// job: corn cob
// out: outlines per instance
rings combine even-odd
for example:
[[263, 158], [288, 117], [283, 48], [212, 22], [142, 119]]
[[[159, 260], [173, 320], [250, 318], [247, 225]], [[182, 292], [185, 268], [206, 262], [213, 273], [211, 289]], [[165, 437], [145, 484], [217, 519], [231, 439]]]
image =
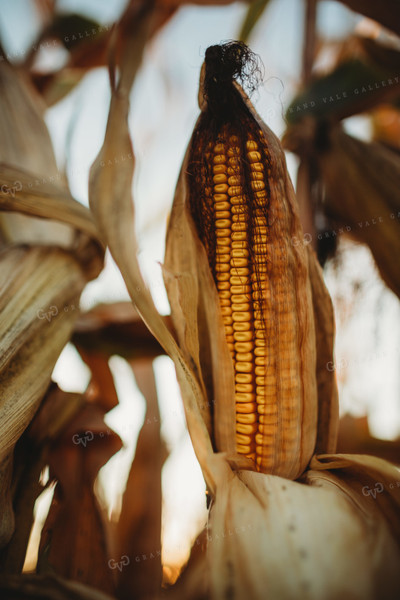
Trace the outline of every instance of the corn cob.
[[[236, 451], [252, 460], [257, 470], [291, 477], [299, 474], [299, 463], [305, 464], [306, 458], [302, 456], [306, 401], [315, 406], [315, 381], [303, 382], [309, 373], [315, 379], [315, 372], [305, 369], [301, 349], [305, 341], [314, 337], [310, 291], [306, 285], [305, 256], [299, 257], [290, 242], [294, 230], [299, 227], [298, 218], [281, 188], [283, 183], [279, 179], [264, 131], [250, 113], [237, 89], [232, 88], [230, 100], [235, 109], [225, 106], [225, 116], [218, 113], [214, 103], [211, 117], [204, 112], [193, 135], [187, 171], [189, 182], [189, 207], [200, 239], [203, 243], [218, 293], [226, 340], [233, 361], [235, 381]], [[311, 439], [305, 444], [312, 447], [315, 434], [312, 425], [307, 432]], [[300, 319], [298, 313], [305, 309], [307, 314]], [[316, 356], [310, 355], [311, 364]]]

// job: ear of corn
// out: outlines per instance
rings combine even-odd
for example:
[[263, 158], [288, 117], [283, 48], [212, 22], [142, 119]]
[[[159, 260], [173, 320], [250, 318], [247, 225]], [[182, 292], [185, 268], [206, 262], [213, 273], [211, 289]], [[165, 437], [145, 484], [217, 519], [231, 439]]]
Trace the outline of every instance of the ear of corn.
[[[223, 105], [220, 114], [207, 89], [201, 98], [202, 111], [190, 143], [180, 178], [186, 181], [179, 185], [175, 204], [184, 205], [204, 249], [219, 301], [219, 327], [223, 329], [230, 360], [223, 368], [231, 370], [234, 390], [230, 398], [222, 397], [217, 379], [221, 372], [213, 373], [212, 385], [207, 388], [213, 411], [213, 432], [216, 450], [228, 449], [220, 444], [220, 414], [233, 409], [232, 435], [237, 456], [246, 461], [248, 468], [292, 478], [298, 477], [305, 468], [315, 448], [317, 420], [317, 398], [315, 364], [315, 334], [306, 247], [292, 245], [292, 239], [302, 235], [292, 187], [288, 177], [283, 152], [278, 140], [259, 119], [240, 86], [233, 86], [229, 93], [233, 97], [228, 101], [235, 109]], [[168, 269], [173, 262], [175, 271], [183, 267], [182, 248], [173, 250], [177, 227], [173, 210], [167, 244], [166, 265]], [[206, 338], [197, 319], [200, 341]], [[207, 373], [208, 365], [203, 362], [200, 367], [203, 373]], [[203, 82], [207, 80], [207, 68], [203, 72]], [[208, 332], [215, 326], [208, 322]]]

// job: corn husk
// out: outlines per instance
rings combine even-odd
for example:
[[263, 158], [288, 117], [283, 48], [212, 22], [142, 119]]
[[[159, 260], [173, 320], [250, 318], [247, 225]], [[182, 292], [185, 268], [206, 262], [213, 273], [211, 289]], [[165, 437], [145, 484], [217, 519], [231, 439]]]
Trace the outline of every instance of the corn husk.
[[318, 397], [318, 419], [317, 436], [315, 452], [333, 452], [336, 450], [339, 422], [338, 391], [334, 372], [327, 369], [327, 365], [333, 361], [333, 355], [335, 328], [333, 306], [329, 293], [324, 283], [322, 271], [315, 254], [311, 247], [307, 245], [309, 256], [309, 275], [311, 284], [316, 338], [316, 370]]
[[345, 484], [345, 468], [341, 488], [327, 482], [321, 486], [314, 478], [312, 486], [290, 481], [274, 476], [245, 471], [239, 473], [218, 490], [214, 506], [211, 510], [209, 526], [208, 564], [210, 575], [211, 598], [226, 598], [233, 589], [236, 598], [284, 600], [302, 598], [312, 599], [353, 598], [398, 598], [400, 587], [398, 572], [400, 557], [399, 548], [392, 536], [389, 525], [380, 511], [374, 507], [370, 510], [368, 499]]
[[[42, 106], [23, 76], [4, 61], [0, 64], [0, 87], [1, 91], [0, 134], [8, 142], [2, 145], [0, 153], [0, 340], [0, 456], [2, 476], [9, 480], [13, 447], [33, 417], [50, 382], [52, 370], [61, 351], [70, 337], [79, 311], [79, 296], [87, 281], [97, 275], [101, 269], [104, 251], [89, 211], [73, 200], [58, 173], [51, 143], [42, 115]], [[0, 548], [7, 544], [13, 529], [10, 494], [7, 484], [1, 489], [0, 504], [3, 509], [0, 522]]]

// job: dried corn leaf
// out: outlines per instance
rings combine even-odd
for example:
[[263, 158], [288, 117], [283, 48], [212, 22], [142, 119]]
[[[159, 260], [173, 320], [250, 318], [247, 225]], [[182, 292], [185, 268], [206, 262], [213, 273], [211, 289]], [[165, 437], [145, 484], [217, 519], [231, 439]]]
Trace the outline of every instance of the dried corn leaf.
[[13, 510], [11, 489], [13, 466], [13, 458], [11, 452], [0, 461], [0, 513], [1, 517], [0, 522], [0, 549], [5, 547], [11, 538], [15, 527], [15, 518]]
[[61, 576], [82, 582], [112, 593], [114, 588], [112, 581], [112, 572], [108, 564], [109, 556], [106, 543], [106, 537], [101, 515], [93, 490], [93, 485], [99, 470], [122, 446], [120, 439], [114, 432], [105, 426], [103, 419], [103, 410], [94, 405], [87, 405], [68, 427], [65, 432], [52, 447], [48, 457], [50, 472], [58, 481], [49, 513], [43, 529], [39, 551], [38, 568], [41, 573], [54, 571]]
[[[0, 122], [0, 137], [9, 141], [0, 148], [0, 163], [19, 169], [23, 169], [32, 173], [37, 177], [42, 177], [46, 180], [51, 177], [57, 177], [58, 171], [49, 135], [42, 117], [43, 113], [43, 107], [34, 90], [22, 73], [17, 71], [3, 60], [0, 65], [0, 95], [1, 99]], [[32, 242], [38, 239], [46, 239], [65, 244], [71, 243], [73, 231], [60, 224], [54, 224], [52, 228], [37, 219], [28, 220], [26, 216], [14, 214], [0, 214], [0, 227], [1, 237], [9, 242]], [[7, 197], [13, 194], [13, 190], [20, 187], [19, 181], [14, 181], [9, 188], [5, 183], [1, 188], [2, 195]]]
[[25, 575], [21, 576], [4, 576], [0, 577], [0, 591], [4, 600], [29, 600], [33, 599], [42, 600], [113, 600], [112, 596], [76, 582], [68, 581], [65, 579], [52, 575]]
[[332, 73], [314, 80], [296, 96], [287, 110], [286, 117], [289, 124], [294, 124], [309, 116], [316, 119], [340, 120], [375, 107], [378, 103], [385, 102], [400, 95], [400, 81], [397, 70], [390, 65], [386, 67], [380, 64], [366, 63], [359, 59], [351, 59], [338, 65]]
[[368, 245], [373, 255], [382, 278], [391, 290], [400, 297], [400, 273], [397, 261], [393, 260], [393, 256], [398, 256], [400, 252], [399, 221], [400, 207], [400, 160], [398, 154], [379, 144], [362, 142], [337, 129], [331, 132], [327, 152], [319, 153], [319, 167], [326, 189], [326, 213], [337, 222], [351, 228], [351, 235]]
[[[88, 209], [74, 199], [65, 187], [55, 185], [53, 181], [60, 181], [59, 174], [51, 176], [50, 179], [41, 177], [34, 173], [4, 164], [0, 164], [0, 184], [10, 191], [7, 195], [4, 191], [0, 197], [0, 211], [17, 212], [36, 217], [58, 221], [69, 225], [96, 239], [98, 234]], [[12, 193], [16, 181], [17, 189]]]
[[242, 42], [247, 42], [254, 28], [259, 20], [263, 14], [269, 3], [269, 0], [253, 0], [249, 5], [245, 18], [241, 26], [240, 34], [238, 35], [238, 39], [244, 41]]
[[129, 360], [137, 358], [154, 358], [165, 353], [163, 349], [147, 328], [130, 302], [116, 302], [118, 303], [100, 305], [81, 315], [77, 322], [72, 340], [77, 347], [78, 351], [83, 352], [87, 355], [100, 351], [105, 356], [119, 355]]
[[15, 531], [2, 556], [0, 571], [8, 574], [21, 572], [23, 566], [34, 517], [33, 512], [36, 499], [43, 490], [43, 486], [39, 484], [39, 476], [46, 463], [46, 455], [51, 445], [83, 406], [84, 402], [84, 396], [80, 394], [65, 393], [54, 384], [45, 397], [38, 411], [24, 436], [20, 439], [15, 451], [12, 492], [15, 515]]
[[123, 498], [121, 512], [117, 527], [116, 557], [127, 556], [129, 560], [117, 573], [117, 595], [122, 600], [156, 598], [160, 592], [162, 579], [161, 546], [161, 523], [162, 501], [161, 474], [163, 464], [167, 454], [160, 432], [160, 417], [155, 380], [151, 361], [145, 359], [131, 362], [137, 385], [145, 398], [147, 407], [144, 422], [138, 438], [135, 455], [131, 468]]
[[[192, 365], [186, 361], [174, 338], [168, 328], [167, 323], [157, 312], [149, 291], [142, 277], [137, 259], [137, 244], [134, 234], [134, 222], [131, 189], [134, 161], [114, 165], [113, 157], [121, 153], [126, 154], [133, 153], [127, 122], [129, 107], [127, 92], [131, 86], [140, 63], [144, 45], [148, 37], [151, 13], [150, 7], [141, 12], [132, 19], [131, 32], [120, 69], [120, 78], [117, 86], [113, 91], [108, 122], [104, 144], [91, 169], [89, 188], [90, 206], [101, 234], [108, 244], [110, 251], [122, 274], [135, 307], [151, 332], [174, 361], [181, 388], [188, 425], [192, 435], [193, 445], [210, 489], [215, 491], [215, 482], [219, 475], [221, 469], [226, 472], [227, 467], [212, 453], [212, 448], [206, 427], [199, 408], [206, 402], [201, 386]], [[101, 164], [110, 165], [104, 169]]]
[[1, 267], [0, 276], [0, 287], [2, 291], [0, 298], [0, 336], [1, 342], [0, 365], [1, 378], [0, 385], [0, 429], [0, 455], [2, 459], [11, 449], [32, 418], [49, 384], [52, 371], [60, 352], [71, 335], [78, 312], [79, 295], [85, 284], [85, 280], [81, 268], [69, 254], [59, 249], [23, 248], [14, 248], [0, 254]]
[[171, 575], [175, 580], [176, 574], [165, 572], [166, 575], [164, 584], [167, 589], [167, 593], [166, 597], [172, 600], [180, 600], [183, 598], [187, 598], [191, 600], [207, 600], [210, 598], [208, 586], [209, 586], [208, 575], [208, 566], [206, 558], [207, 536], [207, 530], [205, 527], [198, 535], [193, 543], [188, 561], [179, 574], [178, 579], [170, 584]]
[[112, 373], [109, 364], [107, 355], [97, 352], [92, 352], [88, 353], [78, 348], [81, 357], [91, 371], [91, 379], [86, 393], [89, 401], [93, 402], [100, 406], [107, 412], [111, 410], [118, 405], [118, 398]]
[[397, 0], [384, 0], [378, 3], [373, 0], [338, 0], [346, 5], [351, 9], [365, 15], [397, 33], [400, 35], [400, 7]]
[[[58, 356], [70, 337], [78, 314], [79, 296], [88, 279], [97, 275], [101, 267], [103, 251], [100, 246], [97, 233], [87, 211], [78, 209], [70, 197], [70, 208], [64, 202], [62, 213], [69, 213], [69, 224], [52, 223], [36, 218], [36, 209], [31, 200], [28, 206], [19, 203], [18, 209], [35, 216], [0, 212], [1, 253], [0, 288], [0, 396], [0, 461], [10, 465], [9, 455], [19, 437], [32, 419], [49, 384], [52, 371]], [[32, 89], [10, 65], [2, 62], [0, 66], [0, 135], [8, 142], [1, 147], [0, 160], [5, 178], [1, 190], [1, 199], [7, 210], [14, 209], [10, 201], [22, 188], [21, 176], [29, 189], [29, 183], [36, 184], [32, 177], [49, 181], [58, 177], [57, 168], [49, 136], [42, 117], [42, 108]], [[9, 507], [1, 515], [2, 546], [7, 542], [13, 527]], [[7, 488], [2, 488], [1, 495], [7, 497]], [[57, 216], [53, 200], [52, 215]], [[63, 188], [58, 195], [67, 196]], [[18, 172], [18, 180], [13, 179]]]
[[386, 440], [373, 437], [369, 431], [368, 418], [367, 416], [357, 418], [349, 414], [345, 414], [340, 420], [339, 427], [337, 448], [337, 452], [341, 454], [365, 454], [384, 459], [397, 465], [400, 466], [400, 438], [392, 440]]
[[371, 119], [372, 117], [373, 137], [374, 141], [382, 143], [388, 146], [394, 150], [400, 151], [400, 112], [398, 107], [387, 105], [382, 105], [372, 112]]

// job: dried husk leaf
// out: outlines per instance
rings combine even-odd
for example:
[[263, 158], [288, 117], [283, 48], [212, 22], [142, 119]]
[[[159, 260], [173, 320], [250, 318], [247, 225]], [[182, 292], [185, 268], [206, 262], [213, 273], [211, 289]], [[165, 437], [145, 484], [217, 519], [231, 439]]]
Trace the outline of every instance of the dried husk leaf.
[[337, 452], [341, 454], [343, 453], [352, 454], [365, 454], [378, 457], [386, 460], [400, 467], [400, 436], [393, 440], [388, 440], [377, 438], [372, 436], [369, 429], [368, 416], [356, 417], [348, 413], [340, 418], [337, 447]]
[[290, 481], [274, 476], [245, 471], [241, 471], [217, 491], [216, 500], [210, 512], [207, 558], [210, 577], [211, 598], [237, 597], [252, 600], [276, 599], [285, 600], [303, 598], [319, 600], [343, 597], [364, 600], [368, 598], [397, 598], [399, 591], [398, 569], [400, 558], [399, 549], [392, 536], [388, 525], [380, 512], [367, 513], [363, 504], [354, 505], [353, 499], [333, 486], [327, 486], [323, 489]]
[[[32, 418], [49, 384], [52, 371], [60, 352], [71, 335], [78, 310], [79, 295], [86, 282], [79, 265], [63, 250], [34, 248], [27, 249], [15, 248], [0, 255], [2, 268], [0, 274], [0, 284], [2, 291], [0, 298], [0, 332], [1, 344], [0, 367], [1, 376], [0, 385], [1, 402], [0, 407], [0, 457], [4, 459]], [[51, 307], [56, 307], [57, 312], [52, 311]]]
[[[0, 63], [0, 95], [1, 99], [0, 122], [0, 138], [9, 141], [0, 148], [0, 162], [15, 168], [25, 170], [46, 180], [51, 177], [57, 178], [58, 172], [49, 134], [43, 119], [43, 107], [33, 88], [29, 83], [22, 72], [18, 72], [9, 65], [5, 60]], [[71, 244], [73, 237], [73, 231], [64, 225], [57, 224], [50, 229], [47, 224], [38, 219], [28, 220], [24, 215], [10, 214], [0, 214], [0, 229], [3, 239], [7, 242], [31, 243], [40, 239], [45, 239], [56, 244]], [[1, 187], [2, 195], [9, 196]]]
[[383, 2], [377, 3], [373, 0], [338, 0], [346, 5], [351, 9], [367, 16], [372, 19], [377, 21], [386, 27], [394, 31], [400, 35], [400, 8], [397, 0], [384, 0]]
[[[89, 185], [90, 206], [101, 234], [121, 272], [134, 305], [151, 332], [168, 354], [174, 361], [181, 390], [188, 427], [192, 437], [193, 446], [210, 490], [214, 492], [217, 478], [229, 471], [228, 466], [218, 457], [213, 454], [211, 442], [200, 408], [207, 402], [202, 387], [192, 366], [187, 360], [167, 326], [167, 321], [157, 312], [148, 288], [143, 279], [137, 259], [137, 243], [134, 232], [134, 215], [132, 202], [131, 189], [134, 161], [128, 161], [116, 165], [113, 159], [116, 155], [133, 153], [128, 126], [129, 99], [128, 92], [132, 84], [141, 59], [143, 48], [148, 36], [149, 26], [150, 8], [146, 6], [132, 21], [131, 33], [120, 69], [120, 79], [113, 91], [104, 144], [91, 169]], [[103, 169], [102, 164], [109, 165]]]
[[318, 417], [317, 436], [315, 452], [335, 452], [338, 434], [339, 418], [338, 393], [334, 369], [329, 370], [329, 365], [333, 363], [333, 353], [335, 329], [333, 307], [329, 293], [325, 285], [321, 268], [313, 250], [308, 245], [309, 253], [309, 274], [312, 291], [316, 341], [316, 370], [318, 393]]
[[[335, 69], [326, 75], [314, 79], [305, 89], [301, 90], [292, 102], [287, 111], [286, 115], [288, 124], [294, 124], [301, 121], [305, 117], [334, 122], [372, 109], [380, 103], [389, 101], [399, 96], [400, 84], [397, 72], [391, 64], [385, 65], [384, 61], [363, 60], [356, 58], [346, 58], [346, 60], [337, 65]], [[386, 54], [393, 60], [392, 55], [396, 56], [398, 61], [398, 52], [386, 50]]]
[[[117, 580], [117, 593], [120, 600], [156, 598], [161, 589], [162, 577], [161, 544], [162, 486], [162, 469], [167, 453], [160, 431], [160, 416], [155, 379], [151, 360], [145, 359], [130, 362], [139, 388], [146, 400], [147, 407], [143, 425], [137, 441], [135, 455], [128, 478], [123, 498], [121, 511], [117, 527], [115, 557], [128, 556], [129, 561], [120, 572], [116, 572]], [[143, 554], [147, 557], [144, 561]]]
[[398, 234], [400, 209], [399, 191], [400, 185], [400, 161], [397, 153], [378, 143], [366, 143], [347, 134], [338, 126], [330, 128], [327, 132], [318, 128], [318, 124], [310, 119], [304, 119], [301, 123], [288, 129], [285, 135], [285, 144], [288, 149], [302, 155], [311, 153], [316, 159], [321, 179], [326, 189], [324, 208], [326, 214], [339, 227], [343, 226], [350, 235], [369, 246], [384, 282], [400, 298], [400, 273], [397, 262], [392, 259], [400, 253], [400, 238]]
[[14, 467], [12, 489], [13, 506], [15, 513], [15, 530], [9, 544], [2, 554], [0, 564], [0, 572], [7, 574], [16, 574], [21, 573], [24, 563], [30, 535], [34, 519], [34, 508], [37, 497], [43, 491], [43, 487], [39, 480], [41, 471], [46, 465], [46, 456], [50, 446], [84, 404], [84, 396], [80, 394], [66, 393], [56, 386], [52, 385], [24, 436], [20, 439], [14, 454]]
[[84, 359], [91, 357], [93, 353], [100, 353], [105, 359], [113, 355], [119, 355], [129, 360], [137, 358], [154, 358], [164, 354], [164, 350], [151, 334], [130, 301], [100, 305], [81, 315], [77, 322], [72, 340]]
[[110, 593], [114, 590], [112, 572], [108, 564], [109, 555], [107, 545], [105, 525], [102, 518], [101, 511], [95, 496], [93, 486], [99, 470], [122, 446], [121, 440], [114, 431], [110, 430], [104, 423], [104, 409], [94, 404], [88, 403], [83, 409], [69, 424], [67, 428], [52, 446], [48, 458], [51, 477], [55, 477], [57, 482], [51, 506], [41, 536], [38, 561], [38, 573], [55, 572], [60, 575], [98, 588]]
[[43, 600], [115, 600], [112, 596], [77, 582], [70, 581], [53, 575], [30, 575], [26, 574], [21, 576], [0, 576], [0, 591], [4, 600], [28, 600], [32, 599]]
[[[1, 340], [0, 371], [0, 460], [7, 465], [6, 470], [11, 469], [11, 455], [14, 445], [33, 417], [49, 384], [52, 371], [61, 351], [71, 335], [78, 310], [72, 310], [72, 306], [78, 307], [80, 293], [86, 282], [80, 266], [65, 251], [54, 249], [45, 250], [38, 248], [14, 248], [0, 254], [2, 268], [0, 272], [0, 286], [2, 290], [0, 298], [0, 336]], [[10, 521], [11, 501], [6, 487], [1, 487], [1, 494], [6, 496], [0, 501], [8, 504], [8, 508], [2, 512], [0, 541], [2, 547], [7, 543], [12, 532], [12, 526]], [[54, 306], [58, 312], [54, 317]]]
[[348, 135], [338, 128], [331, 132], [328, 152], [320, 153], [319, 160], [321, 175], [326, 186], [327, 196], [326, 213], [335, 220], [351, 228], [351, 235], [368, 245], [372, 253], [383, 280], [394, 293], [400, 297], [400, 272], [397, 261], [393, 260], [393, 256], [398, 256], [400, 252], [399, 219], [400, 209], [400, 160], [398, 154], [377, 143], [365, 143]]
[[373, 514], [380, 512], [385, 519], [399, 547], [400, 545], [400, 468], [385, 460], [373, 456], [345, 454], [323, 454], [314, 456], [310, 464], [310, 470], [306, 475], [306, 481], [311, 484], [322, 485], [331, 484], [347, 495], [364, 511]]
[[[0, 135], [8, 142], [2, 145], [0, 152], [1, 209], [0, 218], [0, 263], [0, 375], [0, 461], [11, 465], [9, 456], [16, 442], [33, 417], [50, 382], [51, 372], [60, 353], [70, 337], [78, 314], [79, 296], [88, 279], [97, 276], [102, 266], [103, 250], [88, 210], [77, 207], [65, 188], [45, 183], [57, 179], [58, 173], [49, 135], [42, 117], [42, 110], [33, 90], [17, 71], [4, 61], [0, 65]], [[8, 503], [8, 507], [1, 515], [0, 548], [8, 542], [12, 529], [8, 492], [5, 486], [1, 491], [1, 504]], [[45, 207], [49, 209], [47, 216], [58, 221], [56, 198], [61, 198], [62, 224], [43, 220]], [[42, 204], [38, 196], [29, 192], [31, 187], [40, 188], [43, 180], [47, 198]], [[11, 214], [17, 210], [26, 214]]]
[[15, 519], [12, 504], [11, 486], [13, 466], [12, 455], [10, 452], [0, 463], [0, 513], [1, 517], [0, 526], [0, 548], [3, 548], [8, 542], [13, 534], [15, 523]]

